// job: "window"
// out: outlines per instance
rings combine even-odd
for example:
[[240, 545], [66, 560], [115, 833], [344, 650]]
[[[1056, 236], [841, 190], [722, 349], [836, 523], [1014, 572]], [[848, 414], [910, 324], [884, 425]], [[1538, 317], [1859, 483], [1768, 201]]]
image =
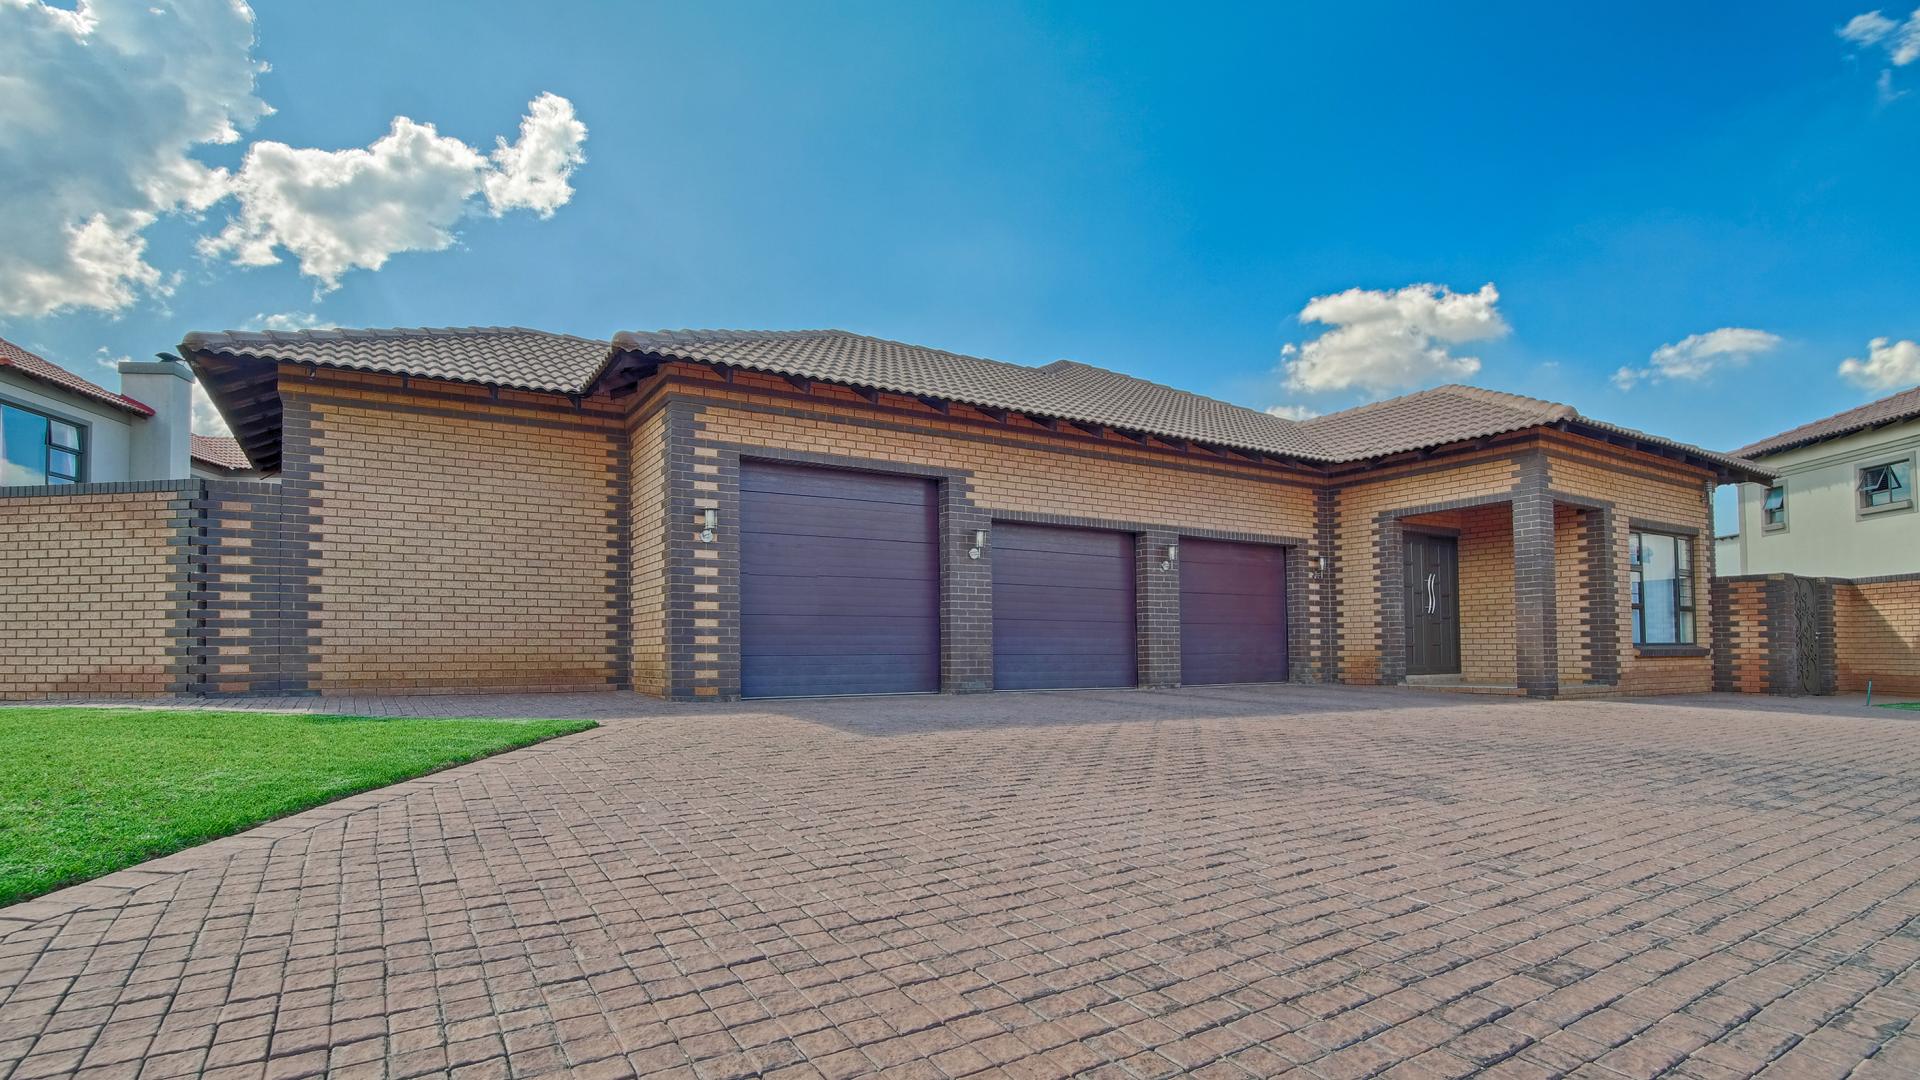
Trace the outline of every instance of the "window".
[[0, 486], [39, 486], [77, 483], [83, 478], [84, 448], [83, 429], [77, 425], [0, 401]]
[[1786, 503], [1784, 485], [1775, 485], [1767, 489], [1763, 502], [1763, 526], [1767, 529], [1782, 529], [1786, 523]]
[[1859, 471], [1859, 507], [1865, 511], [1910, 507], [1912, 503], [1911, 462], [1903, 460], [1863, 467]]
[[1651, 532], [1632, 532], [1630, 536], [1630, 565], [1634, 644], [1639, 645], [1693, 644], [1695, 640], [1694, 587], [1691, 569], [1690, 538]]

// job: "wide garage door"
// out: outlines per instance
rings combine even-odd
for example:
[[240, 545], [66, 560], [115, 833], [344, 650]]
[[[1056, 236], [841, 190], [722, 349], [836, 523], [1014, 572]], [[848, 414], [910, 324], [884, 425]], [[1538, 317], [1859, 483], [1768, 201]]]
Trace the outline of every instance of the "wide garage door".
[[1179, 542], [1182, 683], [1192, 685], [1285, 680], [1288, 676], [1284, 549], [1271, 546], [1184, 539]]
[[1006, 690], [1069, 688], [1128, 687], [1136, 685], [1136, 653], [1133, 537], [1124, 533], [1001, 523], [992, 534], [995, 687]]
[[939, 625], [937, 507], [934, 482], [918, 479], [744, 461], [741, 470], [741, 690], [748, 697], [925, 692], [939, 690]]

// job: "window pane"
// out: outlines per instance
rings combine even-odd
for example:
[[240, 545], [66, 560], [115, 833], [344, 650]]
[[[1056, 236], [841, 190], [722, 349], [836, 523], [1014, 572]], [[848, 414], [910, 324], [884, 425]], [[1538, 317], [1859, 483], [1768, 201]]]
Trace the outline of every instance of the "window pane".
[[79, 476], [79, 456], [71, 451], [58, 449], [49, 449], [47, 470], [50, 477], [55, 477], [71, 480], [77, 480]]
[[1677, 583], [1678, 577], [1677, 545], [1674, 538], [1652, 534], [1643, 534], [1641, 541], [1642, 563], [1641, 604], [1644, 622], [1644, 644], [1677, 644]]
[[0, 486], [37, 486], [46, 483], [48, 420], [40, 415], [7, 405], [0, 405]]
[[77, 426], [60, 421], [50, 421], [50, 443], [54, 446], [77, 451], [80, 447], [80, 434]]
[[1784, 504], [1784, 488], [1776, 486], [1768, 489], [1765, 498], [1764, 507], [1770, 511], [1780, 509]]
[[1890, 480], [1890, 491], [1893, 501], [1901, 501], [1911, 498], [1912, 490], [1910, 472], [1910, 464], [1906, 462], [1900, 462], [1889, 466]]

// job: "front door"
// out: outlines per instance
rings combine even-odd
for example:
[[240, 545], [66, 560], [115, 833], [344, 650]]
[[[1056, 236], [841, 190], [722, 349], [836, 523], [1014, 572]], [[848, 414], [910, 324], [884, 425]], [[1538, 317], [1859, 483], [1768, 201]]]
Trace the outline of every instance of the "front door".
[[1456, 537], [1410, 532], [1404, 537], [1405, 607], [1407, 618], [1407, 675], [1459, 674], [1460, 658], [1458, 611], [1458, 542]]

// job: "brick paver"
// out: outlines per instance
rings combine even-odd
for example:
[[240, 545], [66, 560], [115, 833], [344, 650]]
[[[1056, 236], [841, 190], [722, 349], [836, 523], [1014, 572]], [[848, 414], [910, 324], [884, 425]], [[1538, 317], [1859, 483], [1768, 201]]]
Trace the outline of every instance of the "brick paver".
[[364, 795], [0, 912], [0, 1076], [684, 1076], [1121, 1077], [1295, 1075], [1306, 1077], [1913, 1077], [1920, 1069], [1920, 724], [1829, 705], [1744, 709], [1729, 703], [1518, 702], [1338, 688], [1256, 687], [678, 707], [627, 696], [366, 700], [367, 711], [596, 713], [603, 729]]

